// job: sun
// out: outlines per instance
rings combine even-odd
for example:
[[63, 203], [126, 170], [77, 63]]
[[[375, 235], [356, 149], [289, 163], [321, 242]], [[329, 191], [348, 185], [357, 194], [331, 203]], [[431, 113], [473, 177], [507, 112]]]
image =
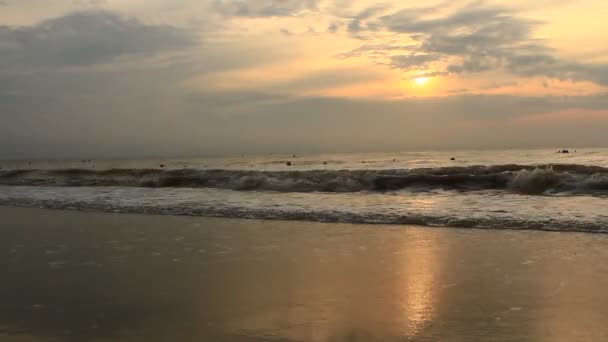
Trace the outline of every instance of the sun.
[[416, 77], [418, 78], [414, 78], [414, 82], [418, 85], [423, 85], [427, 83], [429, 79], [430, 78], [424, 77]]

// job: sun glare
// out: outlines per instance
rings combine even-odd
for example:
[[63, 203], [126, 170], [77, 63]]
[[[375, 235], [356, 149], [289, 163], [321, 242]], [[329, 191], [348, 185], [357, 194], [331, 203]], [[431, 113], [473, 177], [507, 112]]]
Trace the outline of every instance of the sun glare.
[[418, 85], [423, 85], [427, 83], [429, 79], [426, 77], [416, 77], [418, 78], [414, 78], [414, 82]]

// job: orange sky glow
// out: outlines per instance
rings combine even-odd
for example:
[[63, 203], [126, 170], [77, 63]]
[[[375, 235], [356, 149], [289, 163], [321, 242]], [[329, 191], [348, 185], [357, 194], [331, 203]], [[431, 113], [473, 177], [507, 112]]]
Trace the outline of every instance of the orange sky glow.
[[[267, 149], [283, 139], [294, 122], [306, 121], [310, 142], [304, 138], [297, 144], [312, 144], [330, 121], [354, 139], [332, 143], [332, 137], [325, 138], [328, 150], [361, 148], [356, 139], [372, 120], [390, 133], [394, 127], [416, 127], [415, 133], [402, 136], [396, 130], [387, 142], [402, 141], [401, 148], [440, 147], [459, 142], [466, 134], [454, 131], [480, 119], [493, 128], [516, 119], [521, 125], [534, 124], [541, 132], [543, 146], [564, 133], [554, 130], [556, 117], [563, 126], [569, 123], [564, 117], [579, 118], [608, 110], [608, 48], [607, 33], [608, 2], [600, 0], [580, 2], [554, 0], [530, 1], [425, 1], [421, 2], [321, 0], [207, 0], [203, 1], [127, 0], [3, 0], [0, 7], [0, 87], [1, 111], [15, 123], [3, 128], [7, 146], [23, 146], [19, 142], [23, 135], [40, 137], [35, 146], [60, 141], [66, 130], [95, 133], [98, 127], [110, 127], [118, 117], [124, 125], [106, 135], [81, 137], [92, 140], [91, 150], [104, 144], [105, 139], [141, 146], [152, 143], [169, 126], [177, 138], [164, 143], [173, 151], [187, 150], [194, 144], [205, 144], [214, 153], [223, 149]], [[382, 137], [370, 138], [365, 142], [377, 150], [387, 146]], [[527, 138], [514, 130], [513, 144], [526, 144]], [[582, 129], [572, 132], [583, 145], [586, 133]], [[608, 126], [608, 119], [601, 115], [595, 124]], [[242, 142], [259, 138], [260, 147]], [[490, 135], [481, 144], [495, 146]], [[428, 132], [427, 138], [418, 137], [419, 132]]]

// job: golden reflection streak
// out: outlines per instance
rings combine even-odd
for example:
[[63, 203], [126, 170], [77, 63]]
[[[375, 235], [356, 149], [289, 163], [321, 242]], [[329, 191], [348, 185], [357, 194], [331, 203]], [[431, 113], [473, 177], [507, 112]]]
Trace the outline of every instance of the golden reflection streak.
[[437, 301], [439, 296], [437, 289], [439, 275], [441, 271], [441, 256], [437, 254], [440, 243], [440, 236], [434, 232], [424, 232], [425, 238], [410, 239], [414, 243], [409, 243], [405, 246], [406, 250], [402, 255], [402, 268], [406, 270], [406, 275], [404, 280], [402, 300], [403, 314], [404, 318], [407, 323], [405, 332], [408, 337], [413, 337], [421, 333], [430, 322], [435, 318]]

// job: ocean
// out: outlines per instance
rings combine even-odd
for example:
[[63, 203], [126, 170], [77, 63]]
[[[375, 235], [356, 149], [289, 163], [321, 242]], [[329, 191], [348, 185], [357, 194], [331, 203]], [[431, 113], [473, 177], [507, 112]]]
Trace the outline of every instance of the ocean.
[[382, 224], [407, 224], [469, 228], [526, 229], [608, 233], [608, 149], [572, 149], [567, 153], [558, 153], [558, 149], [518, 150], [503, 150], [295, 155], [236, 156], [227, 158], [136, 159], [126, 160], [0, 161], [0, 205], [147, 214], [294, 220], [327, 222]]

